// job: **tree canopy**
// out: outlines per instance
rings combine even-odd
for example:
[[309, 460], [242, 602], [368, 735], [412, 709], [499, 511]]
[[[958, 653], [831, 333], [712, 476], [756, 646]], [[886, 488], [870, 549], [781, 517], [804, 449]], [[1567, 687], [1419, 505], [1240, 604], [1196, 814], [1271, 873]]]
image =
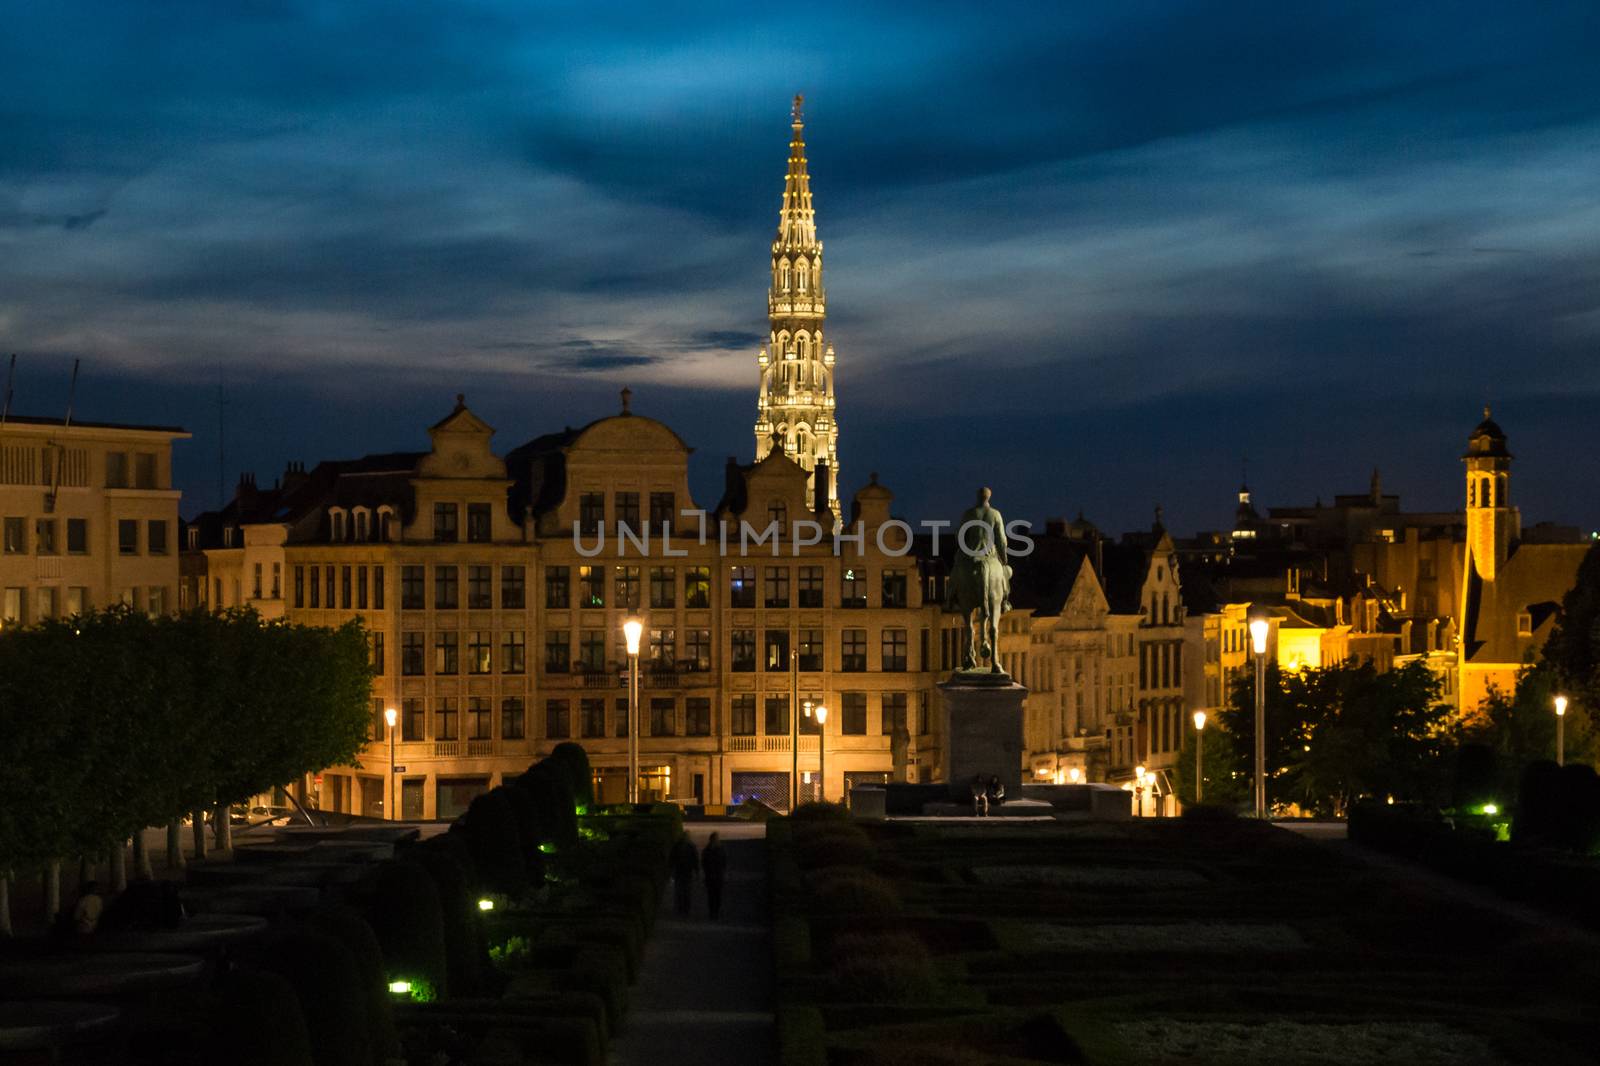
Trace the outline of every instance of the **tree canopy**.
[[1558, 688], [1573, 699], [1576, 711], [1586, 715], [1592, 724], [1600, 710], [1600, 543], [1589, 549], [1580, 565], [1574, 585], [1564, 596], [1560, 612], [1542, 651], [1543, 659], [1553, 670]]
[[0, 769], [0, 867], [26, 867], [64, 855], [96, 850], [200, 806], [237, 801], [315, 770], [353, 760], [364, 740], [370, 713], [370, 682], [366, 638], [358, 622], [330, 630], [266, 621], [253, 611], [195, 612], [152, 618], [122, 606], [0, 633], [0, 735], [5, 741], [4, 765]]

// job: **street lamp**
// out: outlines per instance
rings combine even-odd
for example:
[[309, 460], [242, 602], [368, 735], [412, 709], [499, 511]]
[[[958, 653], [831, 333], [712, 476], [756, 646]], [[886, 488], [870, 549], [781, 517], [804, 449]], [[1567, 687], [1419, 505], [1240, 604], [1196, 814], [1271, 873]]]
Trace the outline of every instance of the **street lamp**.
[[1195, 794], [1196, 806], [1202, 802], [1203, 783], [1203, 732], [1207, 720], [1207, 716], [1204, 710], [1196, 710], [1193, 714], [1193, 721], [1196, 733], [1196, 769]]
[[1255, 659], [1255, 734], [1254, 757], [1254, 804], [1256, 818], [1265, 819], [1267, 814], [1265, 775], [1265, 669], [1269, 623], [1265, 617], [1258, 615], [1250, 620], [1249, 625]]
[[643, 627], [642, 622], [637, 618], [629, 618], [622, 624], [629, 662], [628, 711], [628, 802], [635, 805], [638, 801], [638, 710], [639, 688], [639, 655], [640, 639]]
[[826, 802], [825, 754], [826, 740], [825, 724], [829, 710], [823, 705], [818, 704], [814, 709], [814, 714], [818, 727], [819, 753], [819, 769], [818, 796], [819, 802]]
[[1556, 749], [1556, 760], [1559, 766], [1564, 766], [1564, 717], [1568, 702], [1568, 698], [1563, 695], [1555, 695], [1554, 700], [1554, 707], [1557, 718]]
[[1137, 816], [1144, 817], [1143, 791], [1146, 775], [1146, 769], [1142, 764], [1135, 767], [1135, 795]]
[[1079, 781], [1081, 772], [1078, 767], [1074, 766], [1068, 769], [1068, 776], [1070, 783], [1076, 785]]
[[398, 718], [397, 710], [393, 707], [387, 707], [384, 712], [384, 718], [387, 728], [389, 744], [389, 772], [388, 776], [389, 808], [389, 821], [397, 818], [395, 788], [395, 730]]

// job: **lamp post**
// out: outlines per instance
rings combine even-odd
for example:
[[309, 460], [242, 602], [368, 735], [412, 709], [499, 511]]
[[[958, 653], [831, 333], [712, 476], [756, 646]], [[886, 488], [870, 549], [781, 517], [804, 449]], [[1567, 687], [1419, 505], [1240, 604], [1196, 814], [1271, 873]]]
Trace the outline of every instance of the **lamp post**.
[[1564, 766], [1564, 717], [1568, 702], [1568, 698], [1563, 695], [1555, 695], [1554, 700], [1554, 707], [1557, 720], [1556, 743], [1556, 760], [1559, 766]]
[[1193, 719], [1196, 735], [1196, 762], [1195, 799], [1197, 807], [1201, 802], [1203, 791], [1203, 731], [1206, 724], [1207, 716], [1204, 710], [1196, 710], [1193, 714]]
[[[798, 692], [798, 647], [790, 646], [790, 670], [791, 688], [789, 706], [789, 716], [791, 720], [791, 749], [792, 761], [790, 783], [790, 802], [789, 813], [793, 814], [800, 804], [800, 778], [798, 764], [799, 730], [798, 726], [800, 711]], [[795, 636], [791, 631], [791, 640]]]
[[630, 804], [638, 803], [638, 710], [639, 688], [639, 651], [642, 623], [638, 618], [629, 618], [624, 622], [623, 628], [629, 662], [628, 709], [628, 800]]
[[1258, 615], [1250, 620], [1249, 625], [1255, 659], [1254, 805], [1257, 819], [1265, 819], [1267, 815], [1265, 772], [1265, 670], [1269, 623], [1265, 617]]
[[388, 706], [383, 713], [387, 729], [389, 744], [389, 772], [388, 776], [389, 808], [389, 820], [397, 820], [397, 802], [395, 782], [395, 732], [398, 716], [396, 709]]
[[825, 754], [826, 740], [826, 732], [825, 727], [828, 711], [825, 706], [819, 704], [814, 709], [814, 714], [818, 727], [819, 755], [819, 769], [818, 796], [819, 802], [826, 802]]
[[1146, 774], [1146, 768], [1142, 765], [1135, 767], [1135, 800], [1136, 814], [1139, 818], [1144, 816], [1143, 790]]

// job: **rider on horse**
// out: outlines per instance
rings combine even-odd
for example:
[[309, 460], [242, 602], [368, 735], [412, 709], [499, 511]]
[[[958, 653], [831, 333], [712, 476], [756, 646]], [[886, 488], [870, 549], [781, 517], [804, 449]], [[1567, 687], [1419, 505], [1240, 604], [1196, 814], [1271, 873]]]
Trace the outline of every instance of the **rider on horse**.
[[1012, 570], [1007, 564], [1007, 540], [1002, 516], [990, 503], [991, 491], [986, 487], [979, 490], [976, 504], [963, 514], [956, 536], [958, 548], [948, 587], [946, 607], [962, 615], [971, 628], [971, 637], [963, 664], [964, 670], [975, 671], [981, 661], [987, 661], [993, 673], [1004, 674], [997, 661], [1000, 619], [1009, 608], [1009, 587]]

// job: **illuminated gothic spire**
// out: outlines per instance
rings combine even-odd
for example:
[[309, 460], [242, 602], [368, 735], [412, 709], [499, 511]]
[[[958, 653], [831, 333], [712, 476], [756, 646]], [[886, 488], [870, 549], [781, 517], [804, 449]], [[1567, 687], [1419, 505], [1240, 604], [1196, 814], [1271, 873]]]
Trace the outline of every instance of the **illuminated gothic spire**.
[[756, 458], [760, 461], [778, 446], [810, 474], [821, 464], [827, 464], [827, 503], [839, 515], [837, 435], [834, 390], [834, 351], [823, 338], [826, 303], [823, 283], [822, 242], [817, 237], [803, 131], [802, 96], [795, 95], [791, 116], [792, 135], [778, 228], [771, 250], [771, 277], [769, 291], [769, 339], [758, 356], [761, 377], [755, 426]]

